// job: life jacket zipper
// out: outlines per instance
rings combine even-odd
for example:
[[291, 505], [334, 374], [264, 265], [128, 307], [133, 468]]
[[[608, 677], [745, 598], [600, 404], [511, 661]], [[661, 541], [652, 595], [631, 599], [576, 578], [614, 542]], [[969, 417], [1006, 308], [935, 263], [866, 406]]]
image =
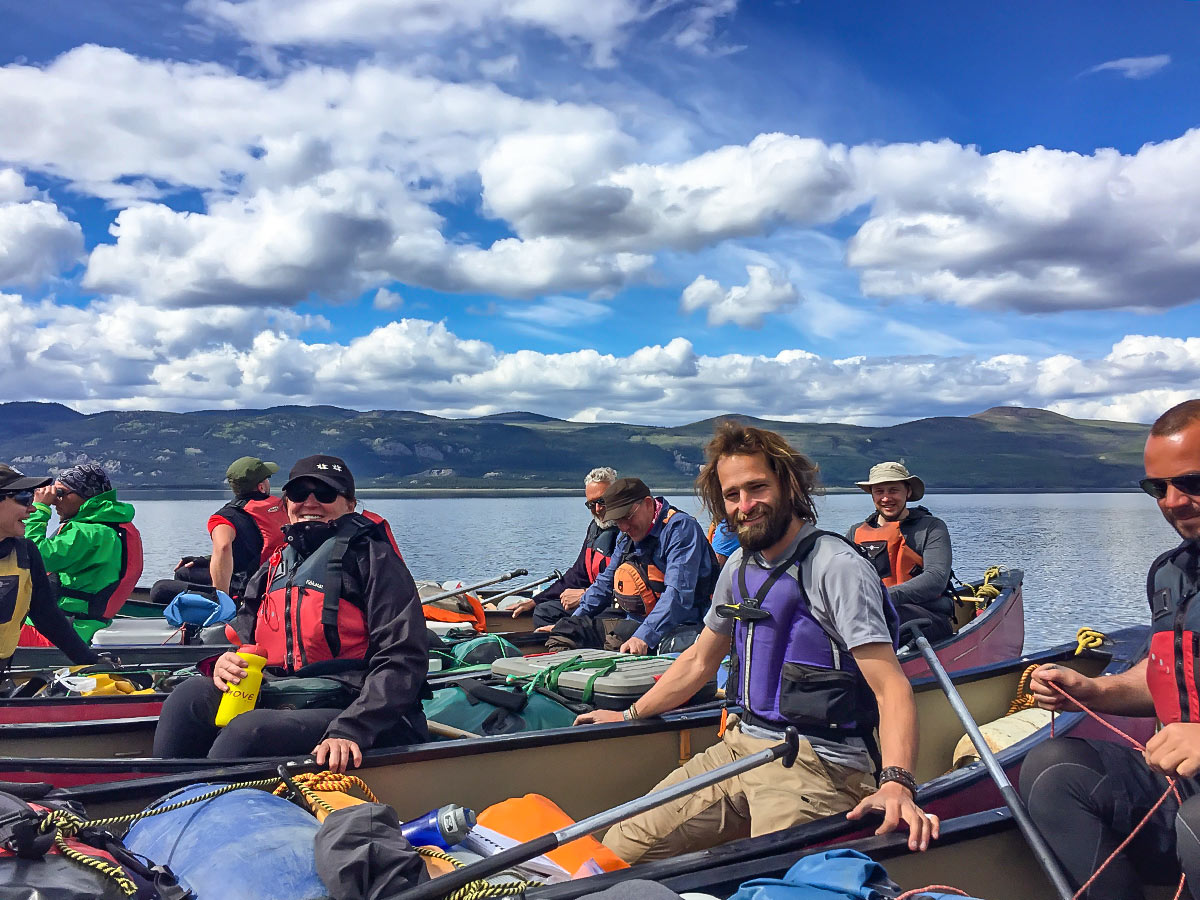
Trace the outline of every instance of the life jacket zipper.
[[1175, 658], [1173, 666], [1178, 694], [1181, 722], [1190, 721], [1190, 707], [1184, 667], [1183, 628], [1188, 603], [1194, 595], [1194, 592], [1181, 599], [1177, 607], [1173, 629], [1173, 638]]

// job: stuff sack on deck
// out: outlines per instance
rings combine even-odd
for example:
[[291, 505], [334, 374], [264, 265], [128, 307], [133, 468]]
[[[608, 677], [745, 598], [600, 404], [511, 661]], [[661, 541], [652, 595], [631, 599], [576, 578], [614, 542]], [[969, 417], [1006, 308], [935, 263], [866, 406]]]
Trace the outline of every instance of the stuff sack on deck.
[[[85, 829], [69, 837], [64, 836], [76, 829], [68, 822], [79, 822], [83, 817], [78, 807], [50, 800], [28, 802], [12, 794], [0, 792], [0, 896], [7, 900], [78, 900], [82, 897], [107, 900], [188, 900], [192, 895], [178, 884], [173, 874], [167, 869], [133, 857], [114, 836], [96, 829]], [[42, 830], [42, 823], [48, 815], [64, 816], [60, 826]], [[70, 858], [54, 842], [56, 834], [62, 835]], [[13, 788], [23, 791], [33, 785]]]
[[223, 900], [233, 893], [240, 897], [279, 900], [323, 900], [329, 895], [316, 871], [314, 840], [319, 824], [313, 816], [286, 800], [257, 789], [240, 789], [207, 799], [199, 799], [222, 785], [201, 783], [183, 788], [160, 799], [150, 809], [194, 800], [184, 807], [139, 820], [129, 829], [124, 842], [129, 849], [169, 866], [184, 885], [195, 893], [197, 900]]
[[463, 678], [453, 685], [435, 690], [431, 699], [424, 701], [423, 708], [428, 720], [485, 736], [512, 734], [556, 728], [563, 728], [572, 726], [577, 715], [564, 705], [540, 693], [489, 687], [473, 679]]
[[[832, 850], [805, 856], [796, 862], [781, 879], [759, 878], [743, 883], [728, 900], [885, 900], [899, 896], [900, 891], [897, 885], [889, 879], [884, 868], [863, 854], [853, 850]], [[922, 893], [918, 895], [919, 900], [938, 900], [951, 896], [939, 893]]]

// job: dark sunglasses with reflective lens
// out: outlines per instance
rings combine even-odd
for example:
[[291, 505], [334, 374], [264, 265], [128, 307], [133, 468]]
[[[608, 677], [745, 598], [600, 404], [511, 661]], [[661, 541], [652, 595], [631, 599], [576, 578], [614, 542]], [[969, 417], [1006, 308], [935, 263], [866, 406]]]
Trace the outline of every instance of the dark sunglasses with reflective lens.
[[1165, 478], [1143, 478], [1139, 483], [1140, 488], [1146, 493], [1157, 500], [1165, 498], [1169, 485], [1173, 485], [1178, 490], [1186, 495], [1200, 497], [1200, 473], [1193, 473]]
[[585, 500], [585, 506], [594, 513], [599, 509], [605, 509], [605, 501], [601, 498], [593, 500]]
[[326, 484], [317, 482], [303, 482], [298, 484], [288, 485], [283, 490], [285, 497], [293, 503], [303, 503], [310, 495], [315, 496], [317, 502], [325, 504], [332, 503], [339, 495], [336, 489]]
[[24, 506], [30, 506], [33, 501], [34, 493], [30, 490], [21, 490], [23, 491], [6, 492], [2, 495], [4, 499], [11, 499]]
[[57, 499], [63, 499], [71, 494], [76, 493], [73, 490], [61, 488], [57, 488], [55, 491], [55, 495]]

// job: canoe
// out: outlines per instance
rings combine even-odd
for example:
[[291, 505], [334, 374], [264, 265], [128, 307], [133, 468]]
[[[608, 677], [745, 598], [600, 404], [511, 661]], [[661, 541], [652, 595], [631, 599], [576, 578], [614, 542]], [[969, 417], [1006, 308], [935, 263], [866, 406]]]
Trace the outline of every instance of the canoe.
[[[1016, 658], [1024, 647], [1023, 570], [1003, 567], [996, 567], [979, 580], [968, 584], [968, 589], [959, 591], [954, 602], [954, 634], [932, 645], [939, 660], [949, 673]], [[910, 679], [928, 676], [930, 672], [924, 659], [914, 647], [902, 647], [899, 652], [902, 667]], [[985, 582], [998, 589], [999, 594], [990, 600], [981, 588]], [[977, 600], [970, 595], [975, 590], [985, 595]]]
[[[93, 749], [93, 737], [106, 736], [99, 744], [116, 748], [124, 755], [145, 750], [167, 694], [163, 691], [145, 694], [123, 694], [91, 696], [19, 697], [0, 698], [0, 745], [10, 754], [82, 756], [105, 755], [108, 751]], [[139, 661], [137, 651], [122, 657], [123, 673], [149, 672], [162, 674], [181, 669], [218, 654], [229, 648], [212, 645], [195, 645], [173, 648], [176, 652], [166, 659], [149, 652], [147, 660]], [[540, 635], [522, 634], [500, 635], [527, 655], [545, 652], [544, 641]], [[9, 673], [18, 681], [48, 673], [47, 668]]]
[[[530, 792], [544, 793], [577, 819], [642, 795], [683, 760], [715, 743], [720, 711], [713, 704], [652, 719], [503, 736], [435, 742], [396, 750], [369, 750], [362, 768], [355, 770], [382, 799], [396, 807], [403, 820], [452, 802], [479, 809], [506, 798]], [[90, 759], [0, 759], [0, 780], [45, 781], [63, 787], [80, 786], [70, 795], [86, 805], [92, 817], [140, 810], [162, 794], [197, 781], [236, 781], [270, 777], [279, 762], [249, 761], [214, 766], [211, 760]], [[936, 683], [930, 677], [914, 685], [922, 736], [916, 771], [925, 803], [941, 816], [949, 817], [992, 807], [1000, 800], [980, 764], [945, 774], [962, 729]], [[1015, 694], [1022, 673], [1029, 665], [1055, 661], [1092, 675], [1124, 671], [1136, 657], [1145, 639], [1145, 629], [1129, 629], [1113, 635], [1108, 644], [1075, 657], [1073, 644], [990, 666], [969, 670], [954, 676], [967, 703], [980, 721], [1002, 717]], [[1050, 735], [1048, 726], [999, 753], [1002, 762], [1015, 772], [1027, 751]], [[1092, 735], [1100, 728], [1081, 713], [1058, 715], [1056, 732]], [[808, 843], [805, 826], [768, 837], [786, 849]], [[819, 824], [836, 833], [828, 838], [851, 836], [860, 827], [843, 821], [839, 825]], [[1148, 736], [1150, 726], [1123, 721], [1124, 730]]]
[[[155, 723], [166, 693], [147, 695], [0, 699], [0, 740], [8, 756], [93, 758], [136, 757], [148, 753]], [[1023, 619], [1022, 570], [1002, 568], [991, 580], [1000, 593], [988, 603], [955, 602], [957, 632], [933, 646], [947, 670], [953, 672], [1014, 658], [1020, 653], [1024, 632]], [[117, 654], [127, 666], [168, 671], [189, 666], [222, 650], [215, 645], [187, 645], [168, 648], [129, 648]], [[41, 654], [41, 671], [67, 663], [56, 649], [21, 648], [15, 663], [37, 663], [33, 654]], [[928, 667], [915, 649], [902, 649], [900, 656], [903, 669], [910, 679], [928, 677]], [[527, 655], [542, 651], [542, 640], [531, 633], [515, 632], [506, 636]], [[508, 622], [520, 621], [502, 613]], [[971, 586], [977, 589], [983, 579]]]
[[[740, 884], [755, 878], [782, 878], [788, 869], [803, 857], [836, 849], [855, 850], [880, 863], [904, 892], [939, 885], [951, 886], [985, 900], [1026, 900], [1056, 897], [1056, 892], [1037, 863], [1007, 808], [999, 807], [941, 821], [941, 837], [923, 854], [908, 851], [906, 834], [898, 833], [830, 842], [810, 849], [773, 852], [764, 848], [764, 855], [746, 859], [732, 843], [706, 852], [706, 868], [684, 870], [687, 858], [641, 865], [632, 870], [634, 876], [659, 882], [677, 893], [701, 892], [724, 898], [735, 892]], [[529, 900], [570, 900], [615, 882], [613, 876], [601, 875], [589, 879], [530, 889], [523, 895]], [[1147, 900], [1169, 900], [1175, 893], [1177, 882], [1170, 885], [1143, 885]]]

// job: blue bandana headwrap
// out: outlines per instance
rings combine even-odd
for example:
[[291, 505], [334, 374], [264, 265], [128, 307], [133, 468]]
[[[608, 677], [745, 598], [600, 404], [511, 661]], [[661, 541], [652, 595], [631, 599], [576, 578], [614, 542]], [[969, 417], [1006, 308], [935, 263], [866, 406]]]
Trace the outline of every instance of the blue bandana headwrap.
[[99, 465], [92, 462], [75, 466], [57, 475], [56, 480], [86, 499], [94, 497], [102, 493], [113, 490], [107, 472]]

